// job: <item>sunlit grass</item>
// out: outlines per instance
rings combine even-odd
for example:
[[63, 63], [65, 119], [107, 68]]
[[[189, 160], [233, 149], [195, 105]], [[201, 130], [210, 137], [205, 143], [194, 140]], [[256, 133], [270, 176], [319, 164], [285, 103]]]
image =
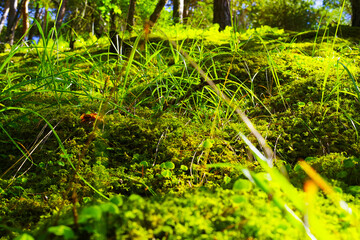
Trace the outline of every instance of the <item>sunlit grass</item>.
[[[53, 37], [54, 31], [46, 35], [40, 31], [42, 37], [40, 43], [34, 46], [15, 46], [5, 57], [0, 69], [0, 74], [5, 80], [1, 86], [0, 103], [2, 108], [0, 112], [3, 116], [12, 111], [29, 111], [46, 122], [55, 136], [62, 154], [77, 176], [96, 193], [108, 200], [108, 195], [93, 187], [83, 175], [79, 173], [79, 167], [87, 156], [87, 150], [94, 140], [103, 136], [95, 121], [79, 156], [71, 158], [51, 122], [35, 110], [18, 107], [19, 103], [26, 103], [30, 97], [36, 101], [36, 95], [49, 95], [55, 100], [55, 104], [48, 104], [47, 108], [63, 108], [72, 97], [86, 101], [97, 101], [96, 111], [101, 118], [111, 113], [119, 117], [123, 115], [137, 117], [138, 108], [147, 107], [153, 109], [156, 114], [163, 114], [169, 112], [180, 115], [186, 115], [202, 123], [208, 121], [212, 122], [208, 135], [199, 146], [191, 146], [196, 150], [189, 169], [192, 179], [189, 183], [189, 188], [204, 186], [208, 168], [229, 168], [240, 169], [244, 175], [252, 184], [266, 193], [269, 199], [283, 212], [285, 217], [297, 228], [312, 239], [331, 239], [331, 233], [324, 229], [319, 217], [313, 214], [318, 187], [326, 193], [344, 213], [351, 216], [351, 224], [356, 225], [359, 221], [346, 204], [319, 175], [303, 162], [299, 164], [313, 181], [305, 183], [305, 192], [294, 187], [287, 178], [280, 159], [273, 159], [271, 147], [276, 143], [267, 143], [248, 118], [245, 113], [256, 107], [261, 108], [270, 122], [274, 112], [265, 102], [269, 97], [256, 93], [258, 72], [251, 72], [247, 68], [246, 80], [232, 74], [232, 69], [236, 67], [232, 60], [242, 57], [242, 49], [253, 42], [265, 48], [262, 54], [266, 56], [270, 75], [266, 87], [270, 95], [279, 96], [285, 109], [293, 107], [288, 102], [293, 102], [283, 86], [285, 80], [278, 77], [285, 72], [276, 62], [280, 58], [294, 53], [291, 47], [292, 43], [282, 42], [272, 43], [268, 50], [265, 38], [267, 34], [283, 35], [283, 31], [266, 27], [241, 34], [232, 34], [231, 29], [218, 33], [216, 27], [206, 31], [183, 29], [176, 25], [166, 32], [168, 39], [153, 43], [146, 43], [142, 51], [138, 47], [141, 43], [141, 35], [137, 36], [129, 54], [118, 56], [110, 54], [103, 41], [92, 36], [89, 41], [80, 40], [74, 45], [79, 49], [69, 53], [65, 43]], [[233, 138], [240, 137], [250, 150], [250, 154], [261, 166], [265, 174], [259, 174], [247, 169], [241, 164], [226, 164], [210, 163], [209, 159], [216, 136], [215, 130], [242, 119], [249, 128], [248, 132], [256, 136], [259, 144], [255, 145], [239, 128], [235, 128], [236, 134]], [[335, 96], [340, 110], [340, 94], [359, 100], [360, 92], [350, 66], [322, 52], [325, 43], [320, 43], [320, 48], [314, 43], [310, 52], [297, 51], [299, 62], [311, 57], [315, 59], [322, 54], [325, 58], [321, 64], [325, 71], [321, 89], [317, 89], [321, 97], [321, 103], [326, 103]], [[21, 147], [6, 129], [6, 124], [1, 124], [1, 130], [17, 148], [25, 159], [21, 161], [32, 161], [30, 154]], [[23, 66], [18, 55], [27, 56], [34, 67], [17, 73]], [[129, 180], [141, 182], [153, 195], [157, 195], [148, 184], [141, 179], [129, 176]], [[332, 89], [328, 89], [328, 78], [335, 73], [336, 81]], [[218, 60], [230, 55], [230, 65], [222, 66]], [[350, 79], [346, 85], [354, 88], [343, 90], [343, 79]], [[352, 122], [356, 132], [359, 124], [347, 117]], [[297, 102], [295, 109], [306, 104]], [[153, 32], [163, 37], [161, 30]], [[99, 48], [101, 52], [93, 52], [93, 48]], [[234, 190], [241, 190], [241, 183]], [[178, 40], [169, 44], [168, 40]], [[69, 103], [79, 105], [79, 101]], [[219, 45], [215, 47], [210, 44]]]

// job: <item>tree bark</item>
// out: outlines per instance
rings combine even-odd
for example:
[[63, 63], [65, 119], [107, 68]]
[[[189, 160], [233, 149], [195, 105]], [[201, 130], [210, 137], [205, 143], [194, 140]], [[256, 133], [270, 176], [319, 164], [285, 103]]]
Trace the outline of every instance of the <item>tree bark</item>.
[[1, 33], [3, 28], [5, 24], [5, 21], [9, 13], [10, 5], [10, 0], [7, 0], [4, 7], [3, 14], [0, 20], [0, 33]]
[[109, 34], [110, 40], [110, 47], [109, 51], [112, 53], [119, 54], [120, 52], [121, 43], [121, 39], [118, 35], [116, 29], [115, 18], [116, 20], [115, 14], [113, 10], [111, 10], [110, 15], [110, 30]]
[[9, 33], [12, 26], [13, 25], [15, 20], [17, 7], [18, 5], [18, 1], [16, 0], [11, 0], [9, 1], [10, 3], [8, 18], [7, 27], [8, 27], [8, 31]]
[[26, 34], [29, 28], [29, 20], [28, 16], [29, 8], [28, 10], [29, 1], [31, 0], [25, 0], [23, 3], [22, 10], [23, 26], [22, 32], [23, 36], [23, 41], [27, 40], [26, 39]]
[[46, 6], [44, 9], [43, 23], [42, 28], [43, 28], [43, 32], [45, 35], [46, 37], [47, 33], [47, 30], [48, 26], [46, 25], [48, 25], [47, 21], [48, 15], [48, 9]]
[[[34, 22], [36, 21], [40, 22], [40, 4], [38, 3], [36, 3], [34, 18], [34, 20], [32, 24], [36, 23]], [[39, 32], [37, 30], [37, 26], [33, 26], [30, 30], [29, 34], [28, 39], [31, 40], [35, 34], [35, 33]]]
[[352, 26], [359, 27], [360, 27], [360, 0], [351, 0], [352, 15], [351, 20], [352, 22]]
[[184, 2], [184, 0], [173, 0], [173, 20], [175, 24], [178, 23], [182, 23], [183, 21]]
[[185, 23], [186, 25], [188, 18], [190, 4], [190, 0], [182, 0], [184, 1], [183, 14], [182, 13], [183, 23]]
[[159, 1], [156, 6], [154, 11], [150, 17], [150, 25], [151, 27], [155, 24], [157, 20], [160, 16], [160, 14], [165, 5], [167, 1], [168, 0], [159, 0]]
[[213, 23], [218, 23], [220, 26], [220, 31], [224, 30], [226, 26], [231, 26], [230, 6], [230, 0], [214, 0], [213, 3]]
[[128, 10], [127, 21], [126, 30], [130, 32], [131, 32], [134, 25], [134, 18], [135, 12], [136, 0], [130, 0], [129, 8]]
[[[23, 3], [26, 0], [22, 0], [19, 5], [17, 1], [18, 0], [11, 0], [10, 3], [10, 7], [8, 19], [8, 26], [7, 24], [8, 30], [7, 28], [8, 36], [8, 43], [12, 46], [14, 42], [15, 33], [16, 27], [18, 23]], [[17, 6], [18, 7], [14, 9], [15, 6]], [[15, 14], [13, 14], [13, 11], [15, 11]]]
[[60, 8], [59, 13], [56, 20], [56, 28], [59, 29], [61, 27], [66, 11], [67, 0], [63, 0], [61, 5]]

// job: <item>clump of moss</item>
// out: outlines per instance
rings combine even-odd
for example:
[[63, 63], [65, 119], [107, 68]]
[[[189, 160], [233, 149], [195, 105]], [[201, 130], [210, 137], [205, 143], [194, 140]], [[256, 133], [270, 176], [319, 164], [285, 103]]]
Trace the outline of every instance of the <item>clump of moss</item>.
[[309, 103], [301, 103], [294, 106], [281, 113], [274, 115], [269, 126], [269, 142], [276, 145], [277, 152], [281, 158], [291, 163], [295, 162], [300, 158], [305, 158], [309, 156], [320, 156], [336, 152], [338, 153], [345, 152], [350, 156], [359, 154], [360, 150], [357, 143], [358, 143], [357, 131], [353, 124], [352, 117], [358, 119], [357, 115], [345, 115], [329, 104], [322, 105], [317, 103], [307, 102]]
[[[358, 177], [360, 172], [360, 167], [359, 165], [360, 159], [355, 157], [347, 157], [342, 154], [338, 153], [332, 153], [325, 156], [317, 157], [308, 157], [304, 160], [319, 173], [322, 177], [342, 188], [346, 189], [346, 186], [358, 185], [360, 182], [360, 178]], [[306, 175], [297, 163], [294, 167], [294, 176], [292, 173], [292, 179], [296, 179], [296, 182], [302, 182], [307, 177]]]

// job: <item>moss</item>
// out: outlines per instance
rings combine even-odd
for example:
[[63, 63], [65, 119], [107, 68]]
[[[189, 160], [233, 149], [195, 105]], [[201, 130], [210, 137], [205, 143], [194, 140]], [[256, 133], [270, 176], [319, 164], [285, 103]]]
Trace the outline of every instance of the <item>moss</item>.
[[[24, 152], [34, 151], [30, 161], [24, 159], [18, 149], [6, 134], [0, 134], [0, 169], [2, 173], [14, 166], [0, 181], [1, 217], [9, 227], [32, 230], [38, 221], [43, 228], [36, 234], [45, 238], [54, 238], [47, 232], [51, 216], [60, 213], [60, 223], [72, 229], [79, 238], [173, 238], [264, 239], [304, 239], [304, 232], [293, 226], [285, 219], [284, 215], [260, 189], [255, 187], [246, 192], [231, 191], [235, 181], [245, 174], [233, 166], [256, 172], [263, 171], [244, 142], [237, 137], [240, 130], [260, 149], [255, 138], [232, 109], [223, 104], [205, 84], [194, 67], [184, 66], [182, 58], [175, 55], [161, 39], [155, 39], [147, 51], [137, 55], [124, 83], [125, 74], [115, 66], [125, 63], [106, 56], [104, 49], [89, 49], [102, 56], [93, 56], [85, 62], [77, 54], [66, 57], [60, 55], [57, 63], [60, 67], [51, 74], [43, 63], [29, 59], [8, 65], [18, 72], [2, 83], [6, 97], [0, 100], [1, 107], [20, 107], [34, 110], [51, 122], [68, 154], [63, 154], [53, 134], [45, 137], [50, 130], [42, 119], [24, 110], [2, 110], [0, 123]], [[359, 146], [358, 142], [359, 104], [350, 76], [335, 59], [339, 58], [355, 77], [359, 72], [357, 62], [359, 57], [352, 39], [337, 39], [332, 52], [332, 38], [326, 37], [314, 41], [296, 42], [292, 35], [273, 32], [263, 38], [264, 42], [257, 38], [234, 40], [230, 45], [204, 44], [198, 49], [193, 40], [184, 41], [184, 47], [227, 95], [249, 116], [256, 127], [276, 151], [276, 155], [288, 170], [291, 181], [301, 189], [306, 177], [296, 163], [299, 158], [304, 159], [329, 181], [352, 195], [343, 194], [344, 198], [358, 205], [358, 164]], [[351, 221], [320, 194], [317, 204], [319, 217], [324, 218], [326, 228], [332, 233], [355, 237], [358, 233]], [[74, 190], [79, 205], [83, 207], [92, 199], [93, 203], [89, 210], [80, 213], [80, 229], [75, 228], [72, 218], [61, 214], [70, 210]], [[81, 124], [80, 115], [97, 112], [105, 113], [97, 130], [91, 134], [93, 124]], [[121, 194], [125, 204], [98, 203], [101, 198], [98, 192], [110, 197]], [[56, 91], [44, 84], [47, 77], [56, 75], [60, 91]], [[42, 67], [42, 71], [24, 70], [23, 64]], [[219, 168], [209, 167], [207, 163], [225, 163], [226, 167]], [[280, 195], [291, 207], [291, 202], [280, 191]], [[33, 150], [34, 140], [43, 141]], [[5, 229], [0, 234], [16, 235]], [[9, 90], [10, 84], [24, 83]], [[16, 55], [16, 62], [26, 56]], [[92, 60], [100, 62], [91, 66]], [[34, 81], [25, 82], [29, 77]], [[304, 34], [304, 39], [312, 36]], [[104, 88], [105, 79], [109, 80]], [[79, 179], [79, 174], [86, 182]]]
[[[164, 198], [145, 199], [136, 194], [125, 198], [117, 196], [107, 202], [86, 207], [79, 212], [80, 225], [78, 235], [92, 237], [106, 236], [106, 238], [130, 238], [134, 239], [147, 238], [187, 238], [208, 239], [215, 236], [222, 239], [246, 239], [250, 238], [267, 239], [303, 239], [305, 235], [304, 231], [293, 227], [290, 222], [283, 218], [283, 213], [270, 202], [265, 194], [256, 188], [247, 193], [238, 193], [231, 190], [218, 190], [214, 192], [202, 191], [195, 191], [189, 192], [180, 197], [169, 195]], [[359, 234], [355, 227], [350, 224], [351, 220], [332, 208], [329, 200], [319, 197], [316, 205], [322, 210], [315, 213], [326, 217], [323, 230], [334, 232], [340, 232], [345, 236], [354, 236]], [[49, 239], [50, 235], [45, 232], [41, 231], [36, 234], [43, 239]], [[72, 220], [68, 219], [58, 224], [66, 224], [73, 229]], [[234, 202], [235, 197], [241, 197], [242, 201]]]
[[[304, 160], [315, 169], [319, 173], [321, 173], [321, 176], [325, 178], [332, 183], [334, 183], [338, 186], [346, 190], [346, 186], [358, 185], [360, 181], [359, 177], [359, 170], [360, 172], [359, 163], [359, 159], [354, 157], [347, 157], [340, 153], [332, 153], [325, 156], [319, 157], [308, 157]], [[298, 165], [294, 165], [294, 175], [291, 177], [295, 178], [293, 179], [300, 178], [304, 179], [306, 177], [304, 173]]]

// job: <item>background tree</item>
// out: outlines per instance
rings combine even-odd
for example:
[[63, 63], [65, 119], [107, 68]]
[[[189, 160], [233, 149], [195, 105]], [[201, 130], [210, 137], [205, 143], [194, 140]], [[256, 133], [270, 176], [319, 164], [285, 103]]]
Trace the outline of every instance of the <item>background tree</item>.
[[226, 26], [231, 26], [230, 6], [230, 0], [214, 0], [213, 3], [213, 23], [218, 23], [220, 26], [220, 30], [224, 30]]
[[136, 4], [136, 0], [130, 0], [129, 8], [127, 16], [127, 21], [126, 30], [131, 32], [134, 25], [135, 8]]
[[154, 24], [155, 24], [157, 20], [160, 16], [160, 14], [165, 5], [167, 1], [168, 0], [159, 0], [155, 8], [153, 13], [151, 15], [149, 19], [150, 23], [151, 28]]
[[67, 3], [67, 0], [62, 0], [61, 3], [60, 9], [56, 20], [56, 28], [59, 29], [61, 27], [63, 20], [65, 16]]
[[360, 0], [351, 0], [352, 15], [351, 20], [352, 26], [360, 27]]
[[[35, 21], [40, 22], [40, 3], [37, 1], [35, 1], [34, 5], [31, 6], [31, 2], [30, 1], [30, 5], [34, 10], [35, 8], [34, 18], [32, 24], [35, 24]], [[38, 30], [35, 26], [31, 28], [29, 32], [28, 39], [30, 40], [32, 39], [34, 35], [38, 34]]]
[[22, 29], [23, 41], [25, 41], [27, 32], [29, 28], [29, 16], [28, 18], [29, 13], [29, 9], [28, 4], [29, 6], [29, 0], [25, 0], [23, 1], [22, 12], [22, 20], [23, 18], [22, 25]]
[[340, 21], [341, 24], [350, 24], [349, 19], [351, 19], [352, 12], [351, 1], [343, 0], [323, 0], [323, 5], [321, 9], [320, 8], [321, 13], [319, 14], [322, 18], [322, 23], [320, 24], [327, 25], [331, 24], [333, 25], [337, 23], [343, 3], [345, 4], [344, 11], [343, 13], [342, 11], [342, 17]]
[[7, 31], [8, 41], [10, 45], [13, 45], [13, 41], [14, 41], [13, 37], [13, 33], [15, 30], [15, 24], [17, 12], [18, 2], [17, 0], [10, 0], [9, 12], [7, 22]]
[[182, 23], [183, 21], [184, 4], [184, 0], [173, 0], [173, 19], [174, 23]]
[[272, 27], [276, 27], [288, 30], [292, 30], [297, 31], [301, 30], [310, 29], [316, 25], [316, 15], [315, 10], [313, 7], [313, 1], [309, 0], [284, 0], [280, 1], [268, 0], [258, 0], [251, 6], [251, 10], [248, 12], [252, 27], [259, 27], [263, 25], [267, 25]]
[[8, 34], [8, 41], [10, 45], [13, 45], [14, 42], [15, 32], [19, 19], [20, 14], [22, 5], [24, 1], [24, 0], [21, 1], [19, 5], [17, 0], [10, 0], [10, 6], [8, 18], [7, 32]]
[[1, 33], [3, 28], [5, 24], [6, 19], [8, 15], [10, 7], [10, 0], [6, 0], [2, 15], [1, 19], [0, 20], [0, 33]]
[[190, 0], [184, 0], [183, 17], [182, 15], [183, 20], [183, 24], [184, 22], [186, 25], [189, 13]]

